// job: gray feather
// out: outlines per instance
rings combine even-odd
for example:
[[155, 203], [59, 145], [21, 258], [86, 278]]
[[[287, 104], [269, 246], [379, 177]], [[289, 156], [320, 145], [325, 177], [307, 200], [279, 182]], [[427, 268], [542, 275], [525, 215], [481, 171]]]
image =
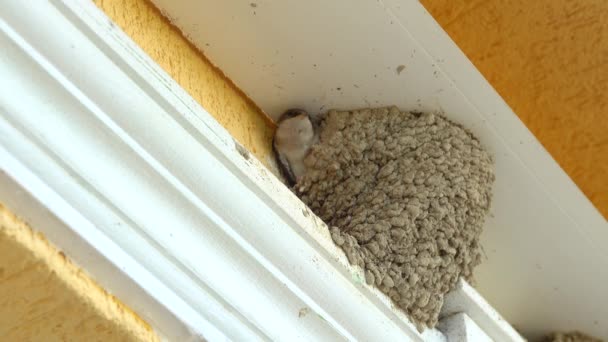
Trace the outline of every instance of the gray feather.
[[276, 157], [279, 168], [281, 173], [285, 178], [290, 186], [291, 186], [295, 185], [296, 181], [296, 177], [291, 169], [289, 161], [287, 160], [283, 154], [279, 153], [273, 141], [273, 150]]

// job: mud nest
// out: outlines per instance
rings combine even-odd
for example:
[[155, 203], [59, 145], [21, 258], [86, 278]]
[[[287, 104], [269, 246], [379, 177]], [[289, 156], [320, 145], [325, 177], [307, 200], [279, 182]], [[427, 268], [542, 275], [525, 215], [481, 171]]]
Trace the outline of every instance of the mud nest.
[[320, 124], [320, 139], [305, 159], [307, 170], [305, 175], [295, 187], [295, 191], [308, 206], [330, 226], [332, 238], [343, 249], [351, 264], [364, 268], [366, 283], [374, 285], [391, 298], [394, 304], [405, 312], [419, 329], [436, 326], [444, 294], [453, 288], [460, 276], [471, 281], [474, 267], [481, 262], [479, 240], [485, 216], [489, 210], [494, 177], [492, 159], [472, 134], [460, 126], [437, 114], [402, 112], [396, 108], [379, 108], [354, 111], [330, 111]]
[[556, 332], [551, 334], [547, 336], [542, 340], [545, 342], [602, 342], [602, 340], [585, 334], [577, 331], [571, 332]]

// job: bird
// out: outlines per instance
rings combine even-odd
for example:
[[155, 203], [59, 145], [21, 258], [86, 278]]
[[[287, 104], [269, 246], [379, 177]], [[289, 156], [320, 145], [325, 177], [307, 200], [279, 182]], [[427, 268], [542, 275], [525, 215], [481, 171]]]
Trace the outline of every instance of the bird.
[[273, 139], [273, 149], [281, 172], [291, 187], [301, 180], [306, 171], [304, 160], [317, 138], [316, 129], [311, 117], [306, 111], [299, 109], [289, 109], [281, 115], [277, 123], [277, 127]]

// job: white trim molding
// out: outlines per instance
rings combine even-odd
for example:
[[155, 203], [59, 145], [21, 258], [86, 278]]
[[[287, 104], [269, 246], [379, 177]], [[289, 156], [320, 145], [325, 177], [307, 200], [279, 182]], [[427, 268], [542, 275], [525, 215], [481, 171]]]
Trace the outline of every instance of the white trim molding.
[[137, 312], [168, 340], [281, 340], [446, 341], [442, 332], [432, 329], [420, 334], [402, 313], [392, 308], [389, 300], [378, 291], [366, 285], [361, 270], [350, 267], [343, 253], [333, 244], [325, 226], [286, 187], [230, 137], [227, 132], [89, 1], [58, 0], [48, 2], [0, 1], [0, 179], [0, 199], [45, 235], [99, 282]]
[[[496, 177], [491, 212], [486, 220], [481, 240], [484, 251], [484, 261], [475, 271], [476, 289], [495, 308], [531, 340], [557, 329], [579, 330], [608, 340], [608, 306], [597, 304], [608, 300], [604, 284], [608, 282], [608, 273], [596, 271], [608, 268], [608, 223], [600, 214], [469, 60], [417, 0], [381, 0], [375, 1], [327, 0], [287, 1], [152, 0], [177, 28], [267, 113], [276, 119], [285, 109], [297, 107], [315, 114], [332, 108], [345, 109], [395, 105], [404, 110], [437, 111], [471, 131], [494, 157]], [[580, 279], [594, 279], [585, 283], [583, 290]]]

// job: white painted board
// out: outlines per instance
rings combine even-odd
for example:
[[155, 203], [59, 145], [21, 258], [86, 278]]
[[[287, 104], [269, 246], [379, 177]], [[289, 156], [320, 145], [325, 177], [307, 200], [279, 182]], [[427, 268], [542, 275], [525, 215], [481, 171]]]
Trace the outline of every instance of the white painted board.
[[458, 313], [442, 319], [438, 325], [438, 327], [446, 336], [449, 342], [494, 342], [475, 322], [464, 313]]
[[155, 4], [215, 63], [266, 112], [275, 119], [286, 108], [301, 107], [314, 113], [332, 108], [346, 109], [371, 106], [396, 105], [402, 108], [444, 112], [447, 117], [463, 124], [478, 136], [496, 160], [496, 180], [493, 206], [482, 240], [487, 258], [477, 272], [478, 290], [505, 318], [531, 339], [553, 329], [577, 329], [608, 339], [608, 294], [604, 286], [608, 281], [608, 252], [604, 246], [608, 241], [608, 224], [504, 102], [416, 0], [355, 1], [349, 0], [274, 1], [270, 0], [229, 1], [209, 0], [153, 0]]
[[[452, 341], [453, 335], [457, 335], [464, 330], [471, 332], [481, 329], [484, 334], [496, 341], [504, 341], [523, 342], [525, 341], [513, 327], [472, 287], [461, 278], [454, 289], [444, 297], [444, 304], [441, 310], [440, 317], [439, 329], [446, 334], [448, 341]], [[473, 321], [475, 326], [470, 330], [463, 327], [468, 320]], [[456, 323], [456, 331], [449, 332], [445, 330], [449, 326], [455, 326], [451, 323]], [[456, 316], [465, 314], [466, 318], [455, 318]]]

